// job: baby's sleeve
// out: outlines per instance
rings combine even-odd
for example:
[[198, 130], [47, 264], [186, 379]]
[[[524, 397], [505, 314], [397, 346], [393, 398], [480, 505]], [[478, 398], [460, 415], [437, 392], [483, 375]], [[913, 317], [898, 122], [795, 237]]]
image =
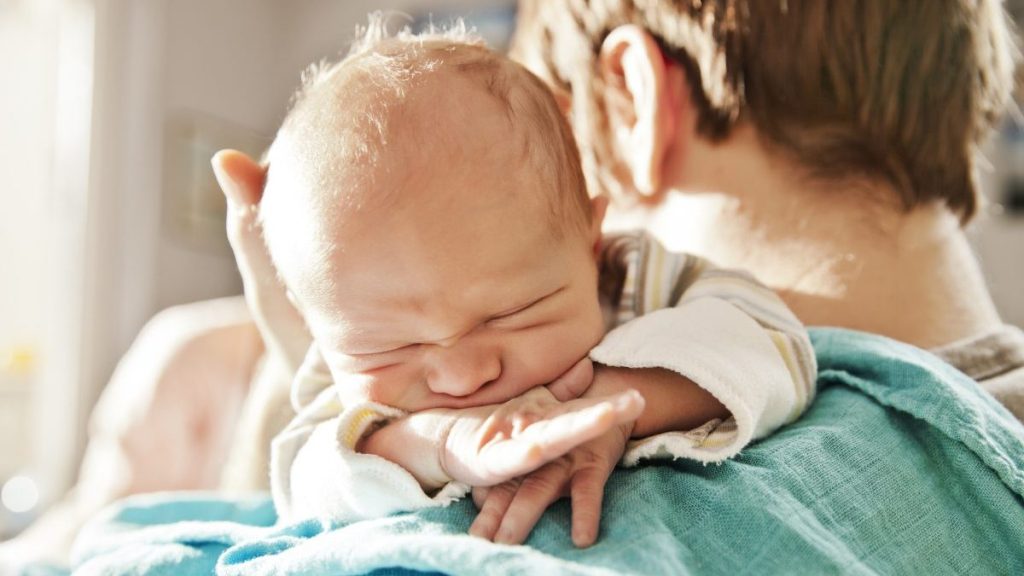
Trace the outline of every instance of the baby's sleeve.
[[[705, 462], [722, 461], [737, 454], [752, 441], [767, 436], [786, 423], [796, 420], [813, 401], [817, 366], [806, 329], [776, 294], [746, 273], [719, 269], [698, 258], [686, 256], [686, 264], [674, 267], [679, 274], [664, 283], [672, 289], [671, 306], [651, 310], [637, 304], [639, 315], [611, 330], [589, 356], [596, 362], [615, 367], [668, 369], [685, 376], [715, 396], [732, 413], [728, 421], [713, 420], [693, 430], [664, 433], [631, 442], [622, 462], [626, 467], [648, 458], [689, 458]], [[658, 261], [658, 254], [643, 256]], [[653, 283], [645, 283], [649, 294]], [[649, 251], [664, 250], [657, 245]]]
[[413, 476], [401, 466], [378, 456], [356, 452], [355, 447], [361, 438], [383, 423], [404, 416], [402, 411], [372, 402], [343, 405], [327, 374], [314, 368], [318, 358], [311, 352], [293, 384], [293, 402], [300, 411], [288, 426], [271, 443], [271, 491], [281, 524], [314, 517], [340, 523], [383, 517], [398, 512], [446, 505], [468, 493], [469, 487], [451, 482], [432, 496], [425, 493]]

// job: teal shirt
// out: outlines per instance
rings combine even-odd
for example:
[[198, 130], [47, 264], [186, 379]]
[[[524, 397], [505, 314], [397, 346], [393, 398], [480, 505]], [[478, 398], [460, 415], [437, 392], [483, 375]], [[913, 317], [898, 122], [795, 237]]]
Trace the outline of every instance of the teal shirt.
[[411, 571], [473, 574], [635, 573], [640, 574], [822, 574], [1024, 574], [1024, 428], [974, 382], [925, 351], [878, 337], [835, 329], [812, 330], [819, 367], [818, 399], [801, 420], [748, 447], [736, 458], [719, 465], [660, 461], [614, 472], [608, 484], [599, 542], [586, 550], [574, 549], [569, 536], [570, 508], [564, 500], [546, 513], [525, 546], [500, 546], [465, 535], [476, 510], [466, 499], [449, 507], [341, 526], [325, 526], [313, 521], [277, 528], [270, 499], [226, 500], [200, 495], [162, 495], [133, 498], [115, 507], [84, 533], [76, 548], [82, 574], [332, 574]]

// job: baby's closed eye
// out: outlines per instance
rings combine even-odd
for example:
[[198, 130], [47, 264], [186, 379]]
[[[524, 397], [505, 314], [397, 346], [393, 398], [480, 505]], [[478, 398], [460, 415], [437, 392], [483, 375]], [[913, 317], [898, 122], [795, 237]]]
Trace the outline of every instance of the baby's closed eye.
[[382, 350], [373, 352], [345, 353], [339, 355], [339, 367], [348, 372], [366, 373], [390, 367], [401, 363], [421, 345], [419, 344], [408, 344], [386, 348]]

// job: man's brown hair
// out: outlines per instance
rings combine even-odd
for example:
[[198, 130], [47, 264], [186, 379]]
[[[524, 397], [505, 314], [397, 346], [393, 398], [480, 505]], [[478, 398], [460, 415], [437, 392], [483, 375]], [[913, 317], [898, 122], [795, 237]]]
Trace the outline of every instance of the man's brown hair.
[[610, 148], [606, 119], [601, 112], [603, 88], [597, 75], [597, 56], [604, 38], [616, 27], [628, 24], [640, 25], [655, 38], [665, 55], [681, 65], [687, 74], [698, 115], [697, 132], [713, 141], [723, 139], [740, 120], [750, 121], [769, 144], [794, 158], [810, 177], [839, 182], [866, 177], [890, 182], [899, 193], [898, 201], [905, 210], [936, 200], [945, 202], [966, 223], [977, 211], [976, 151], [1009, 104], [1018, 53], [1001, 3], [997, 0], [691, 0], [522, 0], [513, 53], [548, 81], [572, 93], [573, 123], [591, 184], [615, 194], [618, 186], [608, 171], [620, 169]]

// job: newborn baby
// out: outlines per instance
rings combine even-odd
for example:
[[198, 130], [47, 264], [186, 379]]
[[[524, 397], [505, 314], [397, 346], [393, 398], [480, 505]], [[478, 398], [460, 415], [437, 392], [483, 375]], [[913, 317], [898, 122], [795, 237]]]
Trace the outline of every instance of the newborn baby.
[[[346, 522], [448, 503], [475, 486], [493, 485], [527, 473], [552, 474], [544, 464], [583, 451], [631, 466], [642, 458], [685, 457], [718, 462], [798, 416], [811, 401], [816, 368], [805, 330], [776, 296], [745, 274], [718, 270], [696, 257], [670, 253], [644, 234], [600, 235], [605, 200], [588, 196], [573, 137], [550, 91], [525, 69], [459, 34], [389, 37], [371, 30], [343, 61], [317, 71], [298, 95], [269, 152], [267, 182], [260, 210], [266, 244], [280, 275], [313, 335], [314, 345], [291, 391], [298, 416], [273, 443], [272, 490], [283, 522], [315, 515]], [[479, 492], [481, 503], [501, 499], [494, 514], [481, 515], [472, 532], [500, 541], [523, 541], [548, 501], [526, 515], [507, 505], [516, 491]], [[574, 501], [574, 542], [584, 546], [594, 541], [605, 471], [591, 482], [594, 495]], [[583, 506], [591, 519], [575, 522]]]

